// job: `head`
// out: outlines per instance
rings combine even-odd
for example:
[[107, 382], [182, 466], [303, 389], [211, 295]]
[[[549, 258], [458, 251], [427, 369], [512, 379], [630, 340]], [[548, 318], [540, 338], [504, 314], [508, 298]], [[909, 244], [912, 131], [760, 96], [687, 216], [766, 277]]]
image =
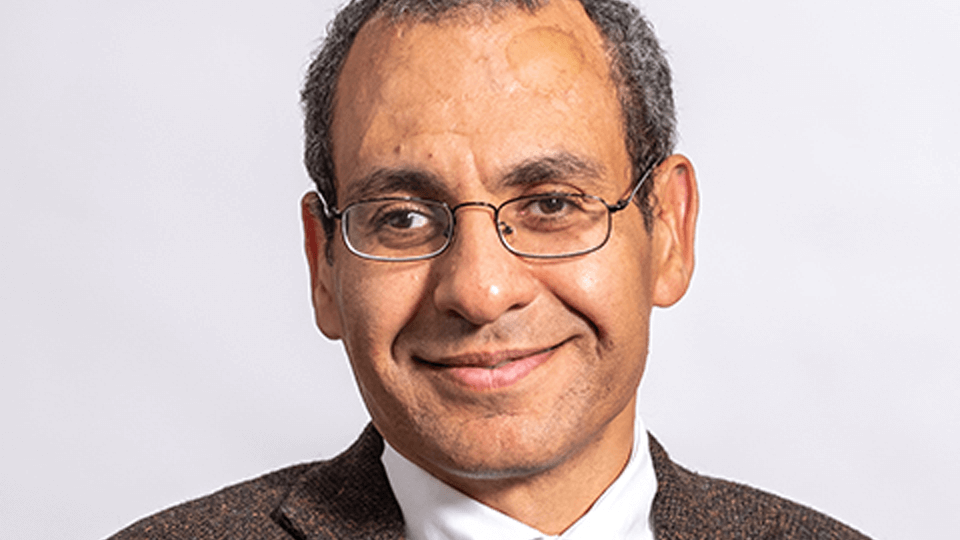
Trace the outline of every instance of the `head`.
[[[616, 84], [624, 131], [624, 142], [630, 156], [634, 178], [639, 179], [661, 159], [671, 154], [676, 142], [676, 123], [669, 65], [650, 25], [635, 6], [619, 0], [579, 0], [584, 10], [602, 35], [611, 76]], [[305, 117], [305, 165], [320, 194], [334, 207], [338, 203], [331, 131], [338, 83], [343, 64], [362, 26], [376, 15], [395, 22], [434, 22], [453, 17], [470, 7], [490, 11], [514, 8], [534, 13], [545, 2], [537, 0], [355, 0], [344, 7], [328, 27], [326, 38], [310, 66], [302, 94]], [[644, 185], [634, 200], [641, 208], [648, 229], [651, 221], [650, 185]], [[325, 231], [329, 240], [335, 223], [324, 218]]]
[[[595, 195], [611, 202], [624, 198], [647, 169], [654, 169], [641, 191], [642, 204], [613, 214], [610, 240], [594, 253], [560, 259], [530, 259], [510, 253], [501, 245], [489, 206], [461, 206], [449, 247], [436, 258], [404, 262], [370, 261], [349, 253], [338, 229], [322, 221], [313, 196], [304, 197], [303, 213], [317, 324], [326, 336], [343, 341], [363, 397], [376, 427], [401, 454], [470, 495], [488, 483], [523, 482], [574, 470], [619, 471], [631, 443], [636, 390], [645, 367], [650, 309], [678, 301], [690, 281], [697, 198], [692, 166], [683, 156], [667, 156], [673, 144], [673, 122], [668, 70], [649, 30], [633, 9], [620, 4], [555, 0], [542, 5], [473, 3], [444, 9], [405, 2], [377, 4], [360, 1], [344, 8], [311, 70], [305, 91], [308, 166], [330, 206], [341, 207], [376, 196], [426, 197], [453, 206], [479, 201], [496, 205], [516, 197], [559, 192]], [[625, 74], [620, 51], [628, 51], [647, 71]]]

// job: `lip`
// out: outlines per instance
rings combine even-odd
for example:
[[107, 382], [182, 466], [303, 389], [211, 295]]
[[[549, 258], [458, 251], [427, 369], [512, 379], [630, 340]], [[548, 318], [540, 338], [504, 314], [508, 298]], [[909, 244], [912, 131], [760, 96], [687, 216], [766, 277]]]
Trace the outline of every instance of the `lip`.
[[440, 372], [461, 386], [476, 391], [488, 391], [512, 386], [527, 376], [536, 368], [550, 359], [555, 351], [567, 341], [563, 341], [553, 346], [537, 349], [501, 351], [493, 353], [474, 353], [449, 357], [436, 361], [432, 361], [421, 358], [415, 358], [418, 362]]

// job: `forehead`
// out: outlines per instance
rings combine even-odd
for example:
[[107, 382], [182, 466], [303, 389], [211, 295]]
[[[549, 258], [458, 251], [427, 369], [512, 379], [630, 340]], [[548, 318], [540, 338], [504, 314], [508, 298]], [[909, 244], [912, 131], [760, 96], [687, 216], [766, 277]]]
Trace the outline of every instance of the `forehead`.
[[554, 0], [533, 13], [505, 7], [491, 13], [468, 9], [434, 23], [392, 22], [377, 17], [362, 28], [346, 60], [338, 86], [332, 130], [335, 163], [341, 190], [354, 180], [384, 168], [427, 169], [443, 178], [492, 177], [538, 153], [567, 152], [608, 167], [626, 160], [620, 109], [601, 35], [577, 1]]

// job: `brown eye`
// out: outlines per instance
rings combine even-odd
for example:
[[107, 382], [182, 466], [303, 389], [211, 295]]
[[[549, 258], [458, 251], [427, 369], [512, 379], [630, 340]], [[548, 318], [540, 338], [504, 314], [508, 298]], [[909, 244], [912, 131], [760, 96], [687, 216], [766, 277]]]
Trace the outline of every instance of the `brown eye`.
[[566, 198], [556, 197], [538, 199], [535, 204], [535, 210], [543, 214], [554, 214], [562, 212], [567, 209], [569, 202]]
[[375, 230], [380, 230], [384, 228], [390, 228], [398, 230], [412, 230], [429, 226], [431, 219], [422, 213], [411, 210], [396, 210], [382, 214], [377, 221], [374, 227]]

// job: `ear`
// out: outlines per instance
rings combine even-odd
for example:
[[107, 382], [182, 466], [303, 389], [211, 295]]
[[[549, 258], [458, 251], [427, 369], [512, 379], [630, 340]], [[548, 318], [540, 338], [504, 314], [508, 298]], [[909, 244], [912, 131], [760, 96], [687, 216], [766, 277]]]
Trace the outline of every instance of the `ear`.
[[654, 283], [653, 304], [660, 307], [667, 307], [678, 301], [685, 293], [689, 285], [694, 267], [694, 240], [699, 204], [698, 190], [693, 165], [684, 155], [674, 155], [667, 158], [657, 169], [653, 194], [655, 198], [653, 239], [654, 267]]
[[304, 229], [304, 239], [306, 256], [310, 272], [311, 297], [314, 309], [316, 323], [321, 332], [328, 338], [334, 340], [342, 338], [339, 306], [335, 299], [332, 263], [326, 258], [326, 238], [322, 222], [319, 216], [320, 204], [317, 194], [310, 192], [301, 199], [301, 212]]

